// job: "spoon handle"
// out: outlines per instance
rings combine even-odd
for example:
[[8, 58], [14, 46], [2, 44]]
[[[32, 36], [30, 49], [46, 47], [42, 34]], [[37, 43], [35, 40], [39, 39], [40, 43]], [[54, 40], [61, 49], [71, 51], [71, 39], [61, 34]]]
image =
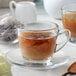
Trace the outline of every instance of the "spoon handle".
[[66, 73], [61, 76], [66, 76], [71, 73], [68, 72]]

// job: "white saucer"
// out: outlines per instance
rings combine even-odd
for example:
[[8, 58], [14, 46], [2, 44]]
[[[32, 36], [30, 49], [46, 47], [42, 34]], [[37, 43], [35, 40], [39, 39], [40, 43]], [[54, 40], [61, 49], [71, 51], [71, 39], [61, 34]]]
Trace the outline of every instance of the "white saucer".
[[51, 61], [52, 63], [52, 65], [48, 66], [43, 66], [39, 65], [41, 66], [33, 65], [31, 67], [31, 64], [26, 63], [24, 59], [21, 54], [20, 50], [18, 49], [16, 50], [12, 50], [7, 53], [6, 56], [9, 62], [12, 62], [10, 63], [14, 64], [18, 66], [24, 67], [28, 68], [27, 67], [34, 69], [50, 69], [55, 68], [61, 66], [65, 64], [69, 61], [69, 56], [62, 55], [63, 53], [64, 52], [59, 52], [56, 56], [55, 54]]

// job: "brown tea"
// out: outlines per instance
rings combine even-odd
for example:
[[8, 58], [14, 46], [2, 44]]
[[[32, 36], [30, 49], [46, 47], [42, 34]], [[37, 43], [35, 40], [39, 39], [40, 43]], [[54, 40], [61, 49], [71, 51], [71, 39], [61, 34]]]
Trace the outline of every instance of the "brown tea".
[[64, 14], [62, 18], [64, 28], [67, 29], [69, 29], [71, 32], [71, 37], [76, 38], [76, 12], [72, 12], [70, 13]]
[[36, 33], [32, 32], [24, 32], [20, 33], [19, 39], [19, 43], [22, 53], [23, 57], [27, 59], [38, 60], [42, 60], [47, 59], [52, 56], [55, 50], [56, 46], [56, 36], [50, 37], [52, 34], [48, 32], [34, 32]]

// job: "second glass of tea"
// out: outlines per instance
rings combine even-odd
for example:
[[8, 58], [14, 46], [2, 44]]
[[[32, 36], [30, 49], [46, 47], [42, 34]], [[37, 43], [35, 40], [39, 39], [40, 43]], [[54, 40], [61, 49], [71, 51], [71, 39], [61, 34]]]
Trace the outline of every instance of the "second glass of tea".
[[62, 12], [62, 19], [63, 25], [65, 29], [69, 29], [71, 33], [71, 37], [70, 40], [72, 43], [76, 43], [76, 3], [73, 3], [65, 5], [61, 8]]
[[[43, 67], [50, 66], [52, 64], [51, 60], [55, 52], [59, 51], [67, 42], [69, 39], [70, 35], [68, 30], [63, 30], [63, 31], [59, 33], [59, 29], [57, 24], [48, 22], [35, 22], [37, 23], [33, 23], [27, 24], [27, 25], [20, 28], [19, 28], [18, 32], [19, 44], [23, 58], [24, 58], [25, 62], [27, 62], [27, 65], [36, 66], [36, 67], [39, 66], [45, 66]], [[64, 33], [66, 38], [62, 43], [58, 44], [60, 43], [57, 43], [57, 40], [60, 34], [62, 36]], [[64, 36], [63, 37], [64, 39]]]

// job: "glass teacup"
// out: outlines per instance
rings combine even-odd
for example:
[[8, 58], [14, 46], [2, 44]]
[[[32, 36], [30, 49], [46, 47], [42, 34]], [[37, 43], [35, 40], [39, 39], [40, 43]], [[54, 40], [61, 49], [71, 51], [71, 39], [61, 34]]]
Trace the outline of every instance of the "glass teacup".
[[[32, 65], [35, 66], [48, 66], [52, 64], [51, 60], [55, 52], [59, 51], [62, 47], [63, 48], [64, 45], [68, 42], [70, 35], [69, 31], [65, 29], [61, 32], [59, 32], [59, 29], [57, 24], [48, 22], [42, 22], [44, 23], [40, 22], [35, 22], [37, 23], [31, 23], [24, 26], [20, 28], [19, 28], [18, 32], [19, 44], [23, 58], [24, 58], [25, 62], [27, 62], [28, 66], [30, 63], [31, 67]], [[65, 34], [66, 39], [62, 43], [58, 44], [60, 43], [57, 44], [57, 39], [60, 40], [58, 39], [59, 35], [63, 35], [61, 34]]]
[[69, 29], [71, 33], [71, 37], [70, 40], [72, 43], [76, 43], [76, 3], [73, 3], [65, 5], [61, 8], [62, 12], [62, 18], [63, 26], [65, 29]]

